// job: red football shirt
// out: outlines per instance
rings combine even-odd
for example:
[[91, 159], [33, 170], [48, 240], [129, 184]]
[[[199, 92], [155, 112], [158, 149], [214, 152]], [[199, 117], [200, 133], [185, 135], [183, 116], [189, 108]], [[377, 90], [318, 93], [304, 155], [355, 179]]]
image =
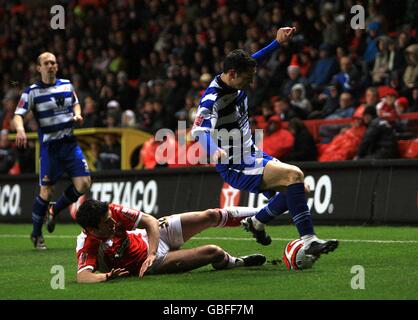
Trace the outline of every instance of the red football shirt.
[[114, 268], [124, 268], [128, 270], [131, 275], [137, 275], [144, 260], [146, 259], [148, 246], [146, 241], [142, 237], [143, 230], [134, 230], [137, 226], [142, 216], [142, 212], [115, 204], [109, 204], [109, 208], [111, 212], [112, 218], [116, 221], [115, 234], [111, 239], [102, 239], [95, 236], [84, 231], [77, 237], [77, 244], [78, 272], [88, 269], [94, 271], [99, 270], [103, 272], [107, 272]]

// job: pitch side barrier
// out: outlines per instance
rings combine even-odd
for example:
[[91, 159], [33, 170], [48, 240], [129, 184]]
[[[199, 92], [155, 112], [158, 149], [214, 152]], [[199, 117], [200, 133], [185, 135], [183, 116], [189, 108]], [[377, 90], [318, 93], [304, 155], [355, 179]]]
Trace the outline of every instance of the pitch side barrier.
[[[316, 162], [307, 162], [297, 164], [305, 171], [305, 181], [312, 190], [307, 196], [315, 224], [411, 224], [418, 225], [418, 160], [399, 160], [365, 160], [322, 163]], [[120, 203], [152, 214], [158, 217], [174, 213], [237, 205], [242, 206], [261, 207], [266, 204], [266, 200], [262, 194], [257, 195], [239, 191], [223, 183], [213, 167], [194, 167], [192, 168], [162, 169], [134, 171], [117, 171], [97, 172], [93, 174], [93, 182], [89, 197], [104, 201]], [[20, 176], [0, 176], [0, 222], [23, 223], [30, 223], [33, 198], [38, 192], [38, 181], [36, 175], [22, 175]], [[71, 222], [78, 206], [73, 205], [68, 212], [62, 212], [59, 219], [64, 222]], [[59, 182], [56, 188], [56, 198], [66, 187], [69, 182], [64, 180]], [[290, 217], [286, 213], [277, 219], [277, 223], [291, 223]], [[86, 198], [82, 197], [80, 203]]]

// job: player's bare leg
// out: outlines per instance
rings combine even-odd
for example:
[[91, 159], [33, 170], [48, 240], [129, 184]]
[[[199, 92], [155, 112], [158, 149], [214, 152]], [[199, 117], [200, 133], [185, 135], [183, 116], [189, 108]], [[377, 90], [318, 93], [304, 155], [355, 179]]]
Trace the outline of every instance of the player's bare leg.
[[218, 209], [210, 209], [203, 211], [184, 213], [180, 215], [184, 242], [188, 241], [193, 236], [211, 227], [238, 226], [243, 218], [255, 215], [258, 211], [257, 209], [244, 207], [230, 207], [232, 208]]
[[182, 249], [169, 252], [162, 263], [154, 269], [154, 273], [176, 273], [189, 271], [209, 264], [212, 264], [215, 269], [224, 269], [245, 266], [258, 266], [264, 264], [266, 258], [262, 255], [258, 254], [244, 257], [236, 258], [231, 256], [221, 248], [215, 245], [205, 245], [191, 249]]
[[80, 193], [82, 194], [86, 193], [89, 189], [91, 185], [91, 177], [89, 176], [81, 176], [79, 177], [74, 177], [72, 180], [76, 190]]
[[64, 192], [57, 202], [51, 202], [48, 208], [47, 217], [47, 223], [46, 221], [47, 230], [51, 233], [54, 231], [56, 222], [55, 218], [60, 212], [71, 204], [77, 201], [80, 196], [87, 192], [91, 185], [91, 176], [81, 176], [72, 178], [73, 184], [68, 187]]

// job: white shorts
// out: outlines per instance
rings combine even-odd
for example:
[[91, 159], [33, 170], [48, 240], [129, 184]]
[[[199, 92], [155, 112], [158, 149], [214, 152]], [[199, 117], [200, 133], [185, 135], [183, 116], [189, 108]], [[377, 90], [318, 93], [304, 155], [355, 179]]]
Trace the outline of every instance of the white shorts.
[[[157, 251], [156, 259], [151, 267], [146, 273], [152, 274], [159, 265], [163, 262], [169, 251], [173, 250], [177, 250], [184, 244], [182, 231], [181, 220], [179, 215], [172, 215], [167, 217], [163, 217], [159, 219], [160, 234], [160, 238], [159, 245]], [[141, 229], [142, 238], [146, 241], [148, 246], [148, 237], [144, 229]]]

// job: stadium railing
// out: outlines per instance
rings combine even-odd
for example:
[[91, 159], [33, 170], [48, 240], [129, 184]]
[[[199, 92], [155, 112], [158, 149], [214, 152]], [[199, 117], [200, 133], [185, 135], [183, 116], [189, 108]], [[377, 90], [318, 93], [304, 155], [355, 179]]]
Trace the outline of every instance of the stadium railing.
[[[79, 144], [83, 151], [90, 168], [94, 171], [95, 169], [94, 162], [95, 158], [92, 147], [94, 143], [104, 144], [104, 135], [111, 134], [117, 136], [121, 146], [121, 163], [120, 170], [127, 170], [132, 169], [131, 163], [131, 159], [135, 154], [143, 143], [148, 140], [151, 136], [150, 134], [140, 130], [125, 128], [83, 128], [81, 129], [75, 129], [74, 133], [77, 138]], [[29, 140], [34, 140], [36, 144], [35, 163], [36, 173], [39, 173], [39, 166], [40, 146], [37, 133], [31, 132], [26, 134]], [[9, 134], [9, 140], [14, 141], [16, 137], [16, 134]]]

